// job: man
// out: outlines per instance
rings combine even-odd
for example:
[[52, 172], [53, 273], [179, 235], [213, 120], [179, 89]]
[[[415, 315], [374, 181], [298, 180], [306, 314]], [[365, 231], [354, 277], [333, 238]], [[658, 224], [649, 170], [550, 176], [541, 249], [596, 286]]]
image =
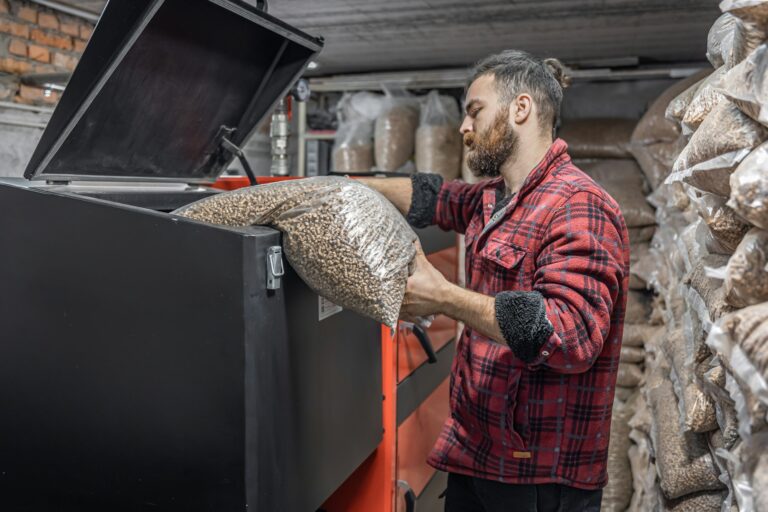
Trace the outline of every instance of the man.
[[418, 252], [400, 315], [406, 319], [443, 313], [465, 324], [451, 371], [450, 415], [427, 462], [449, 474], [445, 508], [447, 512], [598, 511], [603, 487], [607, 483], [606, 464], [612, 406], [628, 284], [629, 246], [625, 223], [615, 200], [572, 164], [565, 142], [552, 136], [558, 121], [565, 81], [562, 66], [553, 59], [542, 61], [522, 51], [505, 51], [478, 64], [466, 94], [466, 115], [461, 128], [473, 173], [494, 179], [473, 185], [457, 181], [444, 183], [438, 175], [418, 174], [411, 179], [365, 180], [395, 204], [417, 228], [434, 224], [466, 235], [466, 290], [450, 283]]

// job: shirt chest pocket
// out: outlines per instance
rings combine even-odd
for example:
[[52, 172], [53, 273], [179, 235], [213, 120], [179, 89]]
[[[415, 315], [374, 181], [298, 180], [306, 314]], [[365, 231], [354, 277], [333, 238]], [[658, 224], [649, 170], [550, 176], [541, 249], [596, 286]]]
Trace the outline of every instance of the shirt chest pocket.
[[532, 279], [531, 264], [528, 251], [509, 242], [496, 237], [490, 237], [479, 253], [484, 279], [490, 286], [489, 292], [497, 292], [505, 290], [530, 290], [532, 286]]

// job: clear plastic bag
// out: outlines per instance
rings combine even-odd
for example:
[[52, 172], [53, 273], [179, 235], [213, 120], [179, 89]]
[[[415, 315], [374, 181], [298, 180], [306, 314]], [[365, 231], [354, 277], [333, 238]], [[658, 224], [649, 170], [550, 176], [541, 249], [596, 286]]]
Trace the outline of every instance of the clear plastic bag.
[[741, 163], [730, 177], [730, 184], [731, 192], [730, 199], [727, 204], [743, 217], [756, 226], [768, 230], [768, 144], [764, 143], [752, 151]]
[[694, 377], [694, 368], [700, 347], [705, 347], [703, 333], [695, 334], [689, 325], [687, 330], [673, 330], [664, 340], [662, 348], [670, 363], [670, 377], [673, 383], [673, 388], [678, 400], [679, 415], [681, 431], [687, 431], [699, 433], [708, 432], [718, 427], [714, 403], [704, 391]]
[[666, 118], [665, 114], [668, 107], [679, 95], [708, 76], [710, 70], [703, 70], [677, 82], [668, 88], [652, 102], [645, 113], [637, 124], [630, 139], [632, 147], [651, 145], [662, 142], [674, 142], [681, 136], [680, 122], [682, 113], [679, 120], [671, 120]]
[[626, 388], [634, 388], [640, 385], [643, 381], [643, 372], [641, 368], [634, 364], [620, 363], [619, 366], [616, 384], [618, 386]]
[[620, 362], [632, 364], [642, 364], [645, 359], [645, 352], [643, 348], [639, 347], [626, 346], [622, 346], [620, 354]]
[[648, 242], [652, 239], [654, 234], [656, 230], [656, 226], [645, 226], [643, 227], [634, 227], [628, 228], [628, 234], [630, 243], [633, 244]]
[[[753, 306], [724, 317], [709, 333], [706, 343], [718, 357], [726, 369], [726, 388], [734, 405], [738, 419], [739, 436], [746, 441], [750, 439], [753, 433], [766, 428], [766, 411], [768, 411], [768, 384], [763, 371], [757, 368], [740, 344], [743, 338], [752, 336], [751, 326], [762, 325], [762, 314], [753, 310], [759, 306]], [[765, 338], [761, 339], [760, 332], [756, 332], [755, 343], [751, 343], [753, 350], [764, 350]], [[747, 321], [742, 325], [742, 317]]]
[[758, 512], [768, 511], [768, 436], [762, 435], [754, 440], [752, 444], [753, 448], [751, 452], [754, 458], [754, 462], [750, 469], [752, 476], [752, 487], [754, 492], [753, 496], [755, 509]]
[[726, 12], [718, 18], [709, 33], [707, 56], [714, 67], [725, 66], [726, 69], [730, 69], [739, 64], [767, 38], [763, 29], [756, 23], [742, 20], [730, 13]]
[[684, 277], [684, 283], [689, 285], [686, 298], [689, 307], [695, 311], [699, 319], [707, 328], [712, 323], [733, 310], [726, 300], [726, 291], [721, 280], [710, 277], [707, 271], [708, 268], [719, 268], [729, 259], [725, 256], [712, 254], [704, 257], [695, 264], [690, 272]]
[[462, 138], [459, 132], [460, 116], [458, 106], [455, 99], [449, 96], [440, 96], [438, 91], [431, 91], [426, 97], [421, 109], [421, 115], [420, 124], [417, 130], [415, 147], [416, 155], [416, 167], [419, 172], [436, 173], [442, 175], [447, 181], [460, 177], [463, 146]]
[[768, 301], [768, 232], [754, 227], [746, 235], [739, 245], [728, 263], [726, 271], [725, 284], [726, 299], [728, 303], [736, 307], [744, 307]]
[[657, 326], [645, 324], [637, 324], [625, 323], [624, 326], [622, 342], [622, 346], [629, 347], [642, 347], [655, 335], [662, 329]]
[[648, 243], [630, 245], [630, 289], [637, 290], [647, 290], [651, 279], [652, 269], [657, 265], [652, 254]]
[[685, 113], [695, 96], [697, 91], [700, 89], [706, 78], [703, 78], [691, 85], [672, 99], [666, 109], [665, 114], [665, 118], [678, 124], [678, 125], [682, 123]]
[[688, 105], [682, 118], [683, 134], [695, 131], [714, 108], [725, 99], [719, 91], [720, 85], [727, 71], [725, 67], [720, 67], [705, 79], [703, 81]]
[[768, 25], [768, 1], [764, 0], [723, 0], [720, 4], [720, 9], [724, 12], [729, 12], [738, 17], [744, 20], [751, 21], [764, 25]]
[[630, 151], [636, 160], [654, 190], [663, 184], [665, 179], [669, 175], [676, 160], [686, 145], [686, 139], [681, 136], [677, 140], [668, 142], [660, 142], [649, 144], [638, 144], [632, 143], [630, 146]]
[[691, 198], [696, 204], [698, 212], [714, 238], [728, 254], [734, 251], [751, 227], [739, 217], [733, 209], [726, 205], [726, 199], [713, 194], [701, 193]]
[[726, 496], [724, 492], [701, 492], [684, 496], [675, 500], [667, 500], [665, 504], [667, 512], [721, 512], [721, 506]]
[[[739, 344], [747, 357], [759, 370], [764, 378], [768, 375], [768, 303], [764, 303], [752, 306], [733, 314], [726, 327], [733, 331], [733, 335], [737, 338]], [[740, 321], [736, 324], [736, 318]]]
[[346, 93], [340, 101], [337, 110], [338, 123], [333, 152], [333, 158], [334, 170], [347, 173], [355, 173], [370, 172], [374, 166], [373, 155], [373, 123], [381, 111], [382, 95], [363, 92], [353, 94]]
[[419, 109], [418, 100], [405, 92], [384, 87], [385, 94], [380, 115], [376, 118], [374, 135], [375, 147], [375, 163], [378, 170], [388, 172], [395, 172], [404, 167], [414, 155], [415, 137], [419, 122]]
[[675, 499], [698, 492], [718, 490], [723, 488], [705, 438], [698, 434], [681, 432], [679, 428], [679, 415], [671, 380], [667, 371], [663, 367], [653, 371], [662, 373], [655, 381], [655, 385], [647, 390], [654, 422], [651, 431], [660, 483], [664, 496], [668, 499]]
[[715, 69], [725, 64], [725, 58], [724, 53], [730, 53], [725, 49], [731, 45], [734, 38], [734, 32], [738, 31], [740, 22], [738, 18], [729, 13], [724, 13], [718, 18], [710, 29], [707, 40], [707, 51], [706, 56]]
[[[727, 336], [740, 347], [747, 359], [753, 364], [764, 380], [768, 375], [768, 302], [748, 307], [733, 313], [724, 318], [720, 325], [723, 335]], [[757, 389], [763, 387], [758, 385]]]
[[601, 511], [609, 512], [624, 512], [627, 508], [633, 495], [633, 478], [628, 453], [631, 445], [629, 421], [635, 411], [635, 398], [631, 397], [626, 403], [615, 401], [613, 406], [608, 453], [607, 471], [610, 476], [608, 483], [603, 490]]
[[768, 129], [745, 115], [730, 101], [724, 100], [714, 108], [691, 138], [688, 144], [676, 161], [671, 174], [665, 182], [683, 181], [703, 191], [714, 193], [726, 197], [730, 194], [730, 175], [743, 158], [747, 156], [752, 149], [768, 138]]
[[720, 86], [719, 91], [742, 111], [753, 119], [764, 124], [768, 124], [768, 70], [768, 45], [763, 44], [726, 74]]
[[651, 313], [651, 295], [647, 293], [634, 291], [628, 291], [628, 297], [625, 314], [625, 321], [629, 323], [639, 324], [647, 321]]
[[340, 177], [318, 177], [262, 185], [220, 194], [195, 202], [176, 211], [177, 215], [209, 223], [232, 226], [271, 225], [284, 233], [283, 244], [287, 257], [293, 268], [314, 291], [341, 306], [365, 315], [389, 326], [394, 326], [398, 318], [411, 262], [415, 254], [415, 234], [392, 204], [377, 192], [353, 180]]

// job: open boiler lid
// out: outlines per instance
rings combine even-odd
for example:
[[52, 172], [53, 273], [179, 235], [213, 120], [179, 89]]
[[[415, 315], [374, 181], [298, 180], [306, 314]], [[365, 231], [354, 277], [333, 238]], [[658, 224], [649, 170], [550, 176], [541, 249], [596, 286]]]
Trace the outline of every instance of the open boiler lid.
[[241, 0], [110, 0], [25, 171], [27, 179], [66, 180], [175, 181], [196, 183], [213, 182], [230, 164], [233, 155], [221, 145], [225, 138], [238, 146], [244, 143], [261, 120], [289, 90], [324, 44], [321, 38], [313, 38]]

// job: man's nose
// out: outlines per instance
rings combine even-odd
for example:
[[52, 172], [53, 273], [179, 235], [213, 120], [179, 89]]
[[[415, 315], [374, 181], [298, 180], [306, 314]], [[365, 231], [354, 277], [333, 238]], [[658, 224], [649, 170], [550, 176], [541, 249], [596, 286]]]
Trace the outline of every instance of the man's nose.
[[466, 135], [465, 134], [473, 131], [473, 123], [472, 119], [468, 116], [465, 116], [465, 117], [460, 128], [460, 132], [462, 135]]

